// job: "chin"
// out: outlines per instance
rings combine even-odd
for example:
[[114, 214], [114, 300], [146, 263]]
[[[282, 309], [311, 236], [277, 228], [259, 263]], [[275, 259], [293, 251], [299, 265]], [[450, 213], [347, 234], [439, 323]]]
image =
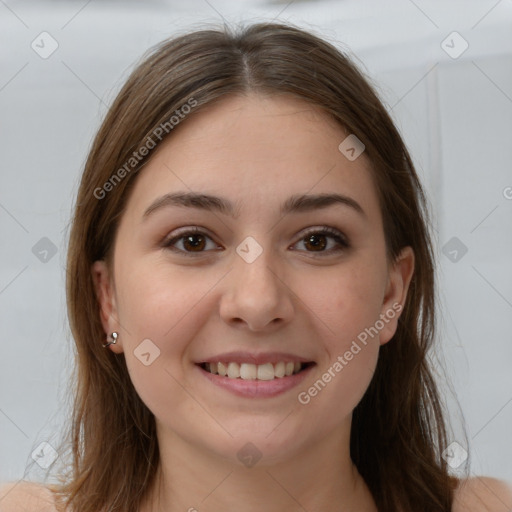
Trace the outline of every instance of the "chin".
[[[233, 463], [250, 467], [257, 464], [259, 468], [266, 466], [272, 466], [289, 461], [300, 454], [303, 450], [305, 445], [313, 440], [304, 431], [300, 432], [298, 428], [293, 428], [292, 424], [284, 425], [289, 421], [284, 413], [278, 421], [260, 421], [248, 423], [239, 422], [237, 427], [229, 428], [229, 432], [233, 437], [228, 439], [224, 438], [224, 442], [217, 445], [210, 445], [209, 449]], [[318, 437], [323, 437], [320, 432]]]

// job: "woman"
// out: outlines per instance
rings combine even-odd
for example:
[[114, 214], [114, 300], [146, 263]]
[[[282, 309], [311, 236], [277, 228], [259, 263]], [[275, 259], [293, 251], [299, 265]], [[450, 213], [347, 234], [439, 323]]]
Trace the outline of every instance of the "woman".
[[4, 510], [42, 510], [153, 512], [238, 510], [295, 511], [506, 511], [512, 504], [512, 493], [505, 483], [491, 478], [454, 478], [443, 455], [449, 446], [439, 393], [426, 357], [434, 339], [434, 266], [423, 191], [404, 143], [372, 88], [351, 62], [331, 45], [297, 28], [278, 24], [256, 24], [234, 34], [229, 29], [198, 31], [163, 42], [137, 67], [117, 97], [95, 139], [80, 184], [68, 255], [68, 312], [77, 350], [77, 384], [72, 424], [70, 473], [60, 486], [41, 487], [28, 484], [4, 491]]

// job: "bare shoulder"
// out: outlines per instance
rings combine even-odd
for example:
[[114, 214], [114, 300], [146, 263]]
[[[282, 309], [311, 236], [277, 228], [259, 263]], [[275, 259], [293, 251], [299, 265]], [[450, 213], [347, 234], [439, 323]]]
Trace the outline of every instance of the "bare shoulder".
[[0, 485], [0, 510], [3, 512], [58, 512], [55, 503], [52, 491], [48, 488], [41, 484], [25, 481], [20, 481]]
[[453, 504], [452, 512], [508, 512], [512, 510], [512, 483], [494, 478], [482, 476], [478, 476], [461, 481], [455, 492], [455, 496]]

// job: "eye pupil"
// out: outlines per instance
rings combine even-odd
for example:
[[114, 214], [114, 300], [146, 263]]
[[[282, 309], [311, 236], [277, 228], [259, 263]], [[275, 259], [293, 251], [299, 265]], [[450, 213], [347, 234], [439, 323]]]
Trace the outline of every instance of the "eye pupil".
[[315, 249], [324, 249], [326, 246], [325, 235], [323, 235], [313, 234], [306, 238], [306, 242], [307, 244], [311, 244]]
[[[189, 245], [190, 243], [190, 246], [196, 249], [203, 249], [204, 247], [205, 240], [203, 236], [199, 235], [190, 235], [185, 237], [185, 241], [184, 242], [185, 246]], [[194, 239], [198, 239], [199, 241], [195, 243], [194, 244]]]

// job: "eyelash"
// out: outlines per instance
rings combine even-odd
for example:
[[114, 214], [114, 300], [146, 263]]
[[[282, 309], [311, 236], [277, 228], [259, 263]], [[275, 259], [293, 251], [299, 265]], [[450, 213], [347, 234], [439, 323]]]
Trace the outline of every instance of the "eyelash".
[[[322, 257], [322, 255], [329, 255], [343, 251], [349, 248], [350, 246], [344, 234], [337, 230], [328, 226], [324, 226], [320, 228], [312, 228], [305, 233], [298, 242], [304, 242], [308, 236], [315, 235], [326, 236], [335, 240], [339, 247], [332, 248], [326, 251], [305, 251], [313, 254], [316, 257]], [[195, 227], [193, 228], [188, 228], [184, 231], [169, 239], [167, 239], [162, 243], [162, 247], [189, 257], [195, 257], [209, 251], [201, 251], [195, 252], [191, 251], [187, 251], [173, 247], [173, 244], [191, 235], [201, 235], [211, 240], [213, 239], [199, 228]]]

